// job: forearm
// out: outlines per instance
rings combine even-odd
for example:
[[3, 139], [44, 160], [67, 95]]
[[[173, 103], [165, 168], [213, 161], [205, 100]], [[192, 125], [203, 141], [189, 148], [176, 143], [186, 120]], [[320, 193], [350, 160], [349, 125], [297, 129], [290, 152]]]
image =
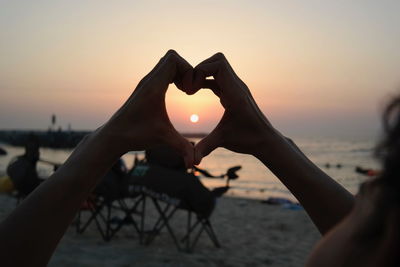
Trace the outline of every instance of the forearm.
[[[73, 219], [81, 204], [88, 196], [98, 181], [108, 170], [119, 155], [108, 148], [107, 137], [96, 131], [81, 142], [63, 166], [38, 188], [10, 214], [8, 218], [0, 224], [0, 252], [2, 261], [6, 267], [7, 263], [14, 266], [45, 266], [59, 241]], [[22, 251], [24, 255], [18, 255]]]
[[346, 216], [353, 206], [354, 198], [349, 192], [321, 170], [314, 164], [292, 143], [275, 130], [271, 130], [266, 137], [266, 140], [256, 157], [264, 163], [292, 193], [303, 206], [321, 233], [324, 234], [342, 219]]

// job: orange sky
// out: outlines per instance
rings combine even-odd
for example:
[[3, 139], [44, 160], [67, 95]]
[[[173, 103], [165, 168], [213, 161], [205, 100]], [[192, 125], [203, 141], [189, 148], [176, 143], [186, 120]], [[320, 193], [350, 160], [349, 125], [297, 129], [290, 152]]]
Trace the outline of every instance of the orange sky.
[[[250, 1], [64, 1], [31, 2], [5, 1], [0, 2], [0, 128], [48, 128], [51, 113], [56, 113], [63, 128], [70, 122], [75, 129], [94, 129], [107, 120], [129, 95], [137, 83], [169, 48], [174, 48], [193, 65], [219, 51], [224, 52], [240, 77], [246, 82], [262, 109], [274, 124], [288, 132], [366, 132], [377, 128], [380, 111], [389, 94], [395, 92], [400, 80], [400, 2], [396, 1]], [[172, 86], [167, 95], [167, 106], [171, 119], [179, 131], [209, 131], [216, 124], [222, 112], [218, 99], [207, 91], [188, 97]], [[193, 113], [199, 114], [201, 120], [196, 124], [190, 123], [189, 116]]]

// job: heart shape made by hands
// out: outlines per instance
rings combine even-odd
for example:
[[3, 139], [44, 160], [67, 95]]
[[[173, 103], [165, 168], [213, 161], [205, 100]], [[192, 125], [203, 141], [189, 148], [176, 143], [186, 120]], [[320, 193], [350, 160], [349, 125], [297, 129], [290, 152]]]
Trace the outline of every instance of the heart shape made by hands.
[[[218, 53], [200, 63], [194, 68], [175, 51], [170, 50], [139, 83], [131, 95], [118, 111], [113, 115], [103, 128], [108, 136], [118, 136], [118, 141], [114, 144], [117, 154], [133, 150], [142, 150], [162, 145], [166, 145], [172, 148], [183, 156], [187, 167], [199, 164], [202, 158], [206, 156], [219, 146], [237, 152], [250, 154], [258, 149], [260, 137], [255, 138], [254, 133], [262, 133], [264, 129], [260, 130], [267, 121], [258, 108], [247, 87], [234, 72], [223, 54]], [[224, 109], [223, 115], [214, 129], [194, 146], [175, 129], [168, 115], [166, 104], [166, 93], [171, 82], [175, 84], [177, 88], [189, 95], [193, 95], [203, 88], [209, 88], [219, 99]]]
[[[199, 164], [201, 159], [218, 147], [223, 147], [235, 152], [255, 155], [259, 149], [260, 144], [263, 144], [266, 131], [271, 125], [256, 104], [248, 88], [235, 73], [223, 54], [218, 53], [200, 63], [194, 68], [174, 51], [169, 51], [150, 74], [140, 82], [149, 89], [149, 100], [141, 101], [142, 108], [147, 111], [138, 119], [146, 122], [152, 135], [154, 131], [160, 133], [155, 138], [160, 138], [166, 143], [182, 153], [189, 168], [193, 164]], [[186, 139], [176, 131], [169, 118], [166, 108], [165, 100], [167, 88], [170, 83], [175, 83], [176, 87], [189, 95], [193, 95], [201, 89], [208, 88], [218, 97], [224, 109], [221, 119], [212, 131], [195, 145], [194, 150]], [[153, 106], [150, 110], [148, 102]], [[148, 121], [154, 121], [150, 125]]]
[[[173, 80], [176, 86], [189, 97], [196, 94], [196, 99], [199, 98], [201, 103], [207, 105], [202, 109], [207, 108], [207, 112], [203, 119], [208, 120], [207, 127], [212, 129], [211, 133], [213, 133], [217, 125], [219, 125], [223, 117], [224, 109], [216, 108], [215, 104], [209, 101], [210, 97], [209, 92], [200, 89], [210, 89], [220, 102], [219, 96], [219, 88], [213, 77], [209, 77], [200, 69], [193, 68], [183, 73], [177, 73], [177, 76]], [[181, 100], [180, 106], [185, 106], [184, 110], [179, 110], [177, 107], [177, 101], [182, 98], [177, 91], [170, 91], [168, 95], [173, 95], [174, 100], [172, 105], [168, 105], [166, 100], [166, 109], [173, 112], [167, 112], [167, 115], [174, 128], [181, 126], [178, 121], [172, 121], [170, 115], [174, 115], [177, 113], [181, 114], [186, 112], [186, 118], [189, 118], [188, 110], [193, 110], [193, 106], [188, 106], [187, 102]], [[194, 163], [199, 164], [203, 156], [198, 156]], [[210, 136], [206, 136], [197, 143], [200, 143], [208, 140]], [[219, 113], [220, 114], [220, 118], [215, 119], [215, 115]], [[179, 115], [180, 119], [183, 120], [182, 115]], [[199, 102], [195, 102], [197, 106]], [[217, 147], [213, 147], [213, 149]]]

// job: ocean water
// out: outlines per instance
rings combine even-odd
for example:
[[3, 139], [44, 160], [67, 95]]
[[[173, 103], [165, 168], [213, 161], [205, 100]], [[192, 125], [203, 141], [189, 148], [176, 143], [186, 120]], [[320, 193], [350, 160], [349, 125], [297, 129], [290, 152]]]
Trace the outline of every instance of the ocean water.
[[[292, 138], [300, 148], [315, 164], [341, 184], [352, 193], [356, 193], [360, 184], [369, 178], [355, 172], [355, 166], [361, 166], [367, 168], [379, 169], [379, 164], [373, 157], [373, 151], [375, 144], [375, 139], [362, 137], [344, 138], [322, 137], [296, 137]], [[241, 165], [242, 169], [238, 171], [239, 179], [231, 181], [231, 188], [227, 194], [229, 195], [250, 198], [266, 199], [271, 196], [276, 196], [294, 199], [292, 195], [280, 181], [260, 162], [252, 156], [234, 153], [220, 147], [203, 160], [200, 167], [207, 170], [214, 175], [224, 174], [229, 167]], [[41, 158], [55, 162], [64, 162], [73, 150], [58, 150], [41, 148]], [[0, 175], [4, 175], [8, 163], [14, 156], [23, 154], [24, 149], [21, 147], [13, 147], [1, 143], [1, 147], [7, 150], [8, 155], [4, 156], [0, 156]], [[212, 188], [225, 185], [225, 180], [217, 179], [202, 178], [201, 180], [205, 186]], [[145, 157], [143, 152], [131, 152], [122, 157], [130, 168], [133, 164], [135, 153], [141, 158]], [[38, 168], [39, 174], [44, 177], [49, 176], [52, 171], [52, 167], [43, 163], [39, 163]], [[341, 165], [341, 169], [336, 167], [337, 163]], [[329, 163], [331, 167], [327, 168], [326, 163]]]

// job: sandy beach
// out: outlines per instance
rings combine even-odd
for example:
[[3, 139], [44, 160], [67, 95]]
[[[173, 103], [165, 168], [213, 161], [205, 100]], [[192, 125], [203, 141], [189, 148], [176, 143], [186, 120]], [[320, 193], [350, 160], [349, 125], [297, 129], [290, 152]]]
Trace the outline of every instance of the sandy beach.
[[[140, 245], [137, 234], [130, 225], [124, 226], [110, 242], [104, 242], [94, 224], [90, 225], [89, 229], [82, 234], [77, 234], [73, 225], [68, 230], [59, 245], [48, 266], [303, 266], [307, 256], [320, 235], [317, 230], [303, 210], [291, 210], [278, 206], [263, 204], [258, 200], [224, 197], [219, 200], [211, 218], [213, 226], [222, 245], [222, 248], [215, 248], [207, 235], [203, 233], [193, 253], [178, 252], [171, 238], [165, 229], [150, 245]], [[4, 219], [15, 206], [16, 200], [10, 196], [1, 194], [0, 199], [0, 220]], [[178, 235], [182, 237], [185, 220], [185, 213], [179, 212], [170, 223]], [[153, 207], [148, 205], [149, 212], [146, 217], [148, 224], [157, 216]]]

